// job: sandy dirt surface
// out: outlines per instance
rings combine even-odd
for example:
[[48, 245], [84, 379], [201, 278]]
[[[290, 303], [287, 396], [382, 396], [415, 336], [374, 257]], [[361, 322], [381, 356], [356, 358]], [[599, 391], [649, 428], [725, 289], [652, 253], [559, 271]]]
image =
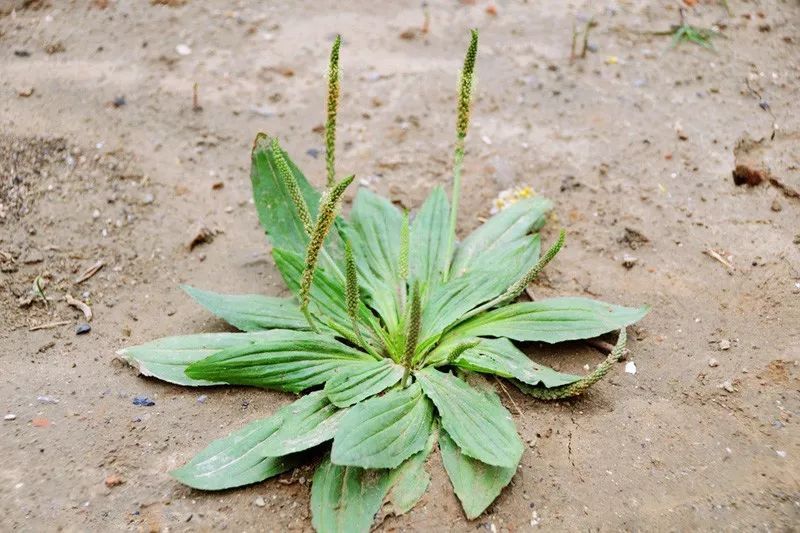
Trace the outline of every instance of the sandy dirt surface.
[[[654, 309], [630, 334], [635, 375], [618, 368], [577, 402], [541, 403], [513, 391], [503, 397], [528, 447], [511, 484], [480, 519], [466, 521], [436, 455], [429, 462], [434, 481], [412, 513], [383, 520], [379, 530], [455, 531], [602, 530], [797, 530], [800, 519], [800, 199], [790, 196], [800, 185], [800, 5], [794, 0], [730, 1], [731, 15], [718, 3], [701, 2], [687, 13], [690, 23], [723, 28], [712, 52], [688, 43], [671, 50], [669, 37], [655, 34], [678, 22], [677, 6], [664, 2], [497, 2], [430, 2], [430, 31], [423, 35], [421, 3], [333, 2], [169, 2], [0, 0], [0, 415], [0, 530], [215, 530], [250, 531], [309, 530], [310, 466], [240, 490], [209, 494], [183, 487], [167, 475], [211, 441], [292, 401], [289, 395], [244, 388], [188, 390], [140, 377], [114, 357], [118, 348], [167, 335], [226, 330], [178, 289], [181, 282], [212, 290], [286, 295], [250, 202], [249, 147], [259, 129], [278, 135], [297, 162], [318, 185], [323, 181], [324, 72], [330, 39], [343, 33], [339, 168], [401, 205], [414, 209], [435, 184], [448, 182], [458, 68], [471, 26], [481, 30], [477, 93], [465, 167], [461, 230], [475, 228], [501, 190], [526, 183], [555, 201], [557, 217], [544, 231], [545, 242], [566, 226], [569, 244], [533, 288], [536, 296], [583, 295], [628, 305], [649, 303]], [[530, 353], [559, 369], [579, 372], [602, 356], [582, 343], [553, 348], [530, 345]], [[733, 185], [734, 150], [744, 137], [765, 141], [736, 155], [753, 170], [763, 163], [785, 187]], [[572, 21], [594, 16], [588, 57], [569, 62]], [[91, 304], [94, 315], [89, 334], [75, 335], [83, 313], [65, 303], [66, 293]], [[189, 252], [186, 244], [200, 225], [218, 233]], [[75, 280], [100, 260], [105, 265], [83, 283]], [[200, 111], [192, 110], [192, 84], [198, 83]], [[147, 408], [131, 403], [140, 394], [156, 403]], [[49, 302], [31, 291], [37, 277]]]

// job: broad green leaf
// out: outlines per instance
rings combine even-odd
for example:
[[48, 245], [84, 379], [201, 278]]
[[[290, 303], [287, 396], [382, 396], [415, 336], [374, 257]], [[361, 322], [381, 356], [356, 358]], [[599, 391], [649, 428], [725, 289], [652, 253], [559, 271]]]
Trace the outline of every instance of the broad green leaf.
[[491, 465], [505, 467], [515, 467], [523, 453], [523, 446], [514, 426], [510, 413], [503, 407], [495, 394], [477, 391], [462, 380], [448, 373], [441, 372], [431, 367], [427, 367], [415, 374], [426, 395], [433, 401], [440, 415], [443, 427], [456, 442], [466, 455]]
[[480, 344], [466, 351], [454, 361], [454, 365], [469, 370], [496, 375], [507, 378], [515, 378], [525, 383], [533, 386], [541, 384], [548, 388], [565, 385], [579, 381], [581, 376], [561, 373], [543, 365], [534, 362], [512, 344], [508, 339], [502, 338], [498, 339], [481, 339]]
[[437, 341], [442, 332], [460, 319], [466, 313], [478, 306], [502, 294], [537, 262], [539, 253], [539, 236], [521, 238], [497, 249], [493, 257], [494, 263], [482, 262], [484, 270], [468, 268], [461, 276], [435, 288], [424, 308], [421, 349], [424, 350]]
[[186, 367], [224, 349], [248, 345], [256, 341], [268, 338], [273, 334], [269, 332], [254, 332], [252, 333], [211, 333], [166, 337], [140, 345], [125, 348], [116, 352], [142, 374], [180, 385], [197, 386], [224, 384], [224, 381], [213, 381], [189, 378], [185, 373]]
[[450, 271], [452, 277], [458, 277], [473, 263], [483, 257], [491, 257], [499, 247], [516, 240], [538, 229], [544, 224], [546, 214], [553, 207], [550, 201], [540, 197], [523, 199], [509, 206], [501, 211], [479, 227], [460, 243], [454, 255]]
[[441, 186], [437, 186], [433, 190], [414, 219], [411, 226], [410, 245], [412, 252], [410, 256], [412, 278], [420, 281], [420, 288], [426, 295], [429, 289], [441, 281], [443, 272], [447, 264], [447, 249], [449, 206], [445, 192]]
[[315, 391], [284, 407], [277, 413], [283, 418], [283, 423], [280, 428], [257, 446], [255, 452], [265, 457], [279, 457], [308, 449], [333, 438], [342, 419], [347, 411], [338, 409], [330, 403], [322, 391]]
[[387, 358], [380, 361], [363, 362], [357, 365], [351, 365], [337, 369], [333, 375], [325, 384], [324, 391], [331, 403], [341, 408], [352, 405], [381, 392], [399, 381], [404, 373], [404, 369]]
[[570, 340], [592, 338], [634, 323], [643, 317], [649, 311], [648, 307], [634, 308], [624, 307], [579, 297], [565, 297], [529, 302], [521, 302], [486, 312], [464, 322], [452, 330], [452, 334], [459, 337], [470, 336], [481, 336], [504, 337], [520, 341], [538, 341], [552, 343]]
[[309, 330], [310, 326], [294, 301], [284, 298], [271, 297], [254, 294], [222, 294], [206, 291], [185, 285], [181, 287], [196, 301], [212, 313], [242, 331], [256, 331], [268, 329], [280, 329]]
[[403, 223], [403, 218], [399, 210], [386, 199], [376, 195], [367, 189], [360, 188], [350, 214], [348, 233], [351, 240], [359, 271], [359, 280], [370, 299], [371, 305], [382, 318], [390, 331], [395, 330], [399, 320], [397, 313], [396, 298], [399, 276], [400, 229]]
[[312, 525], [318, 533], [369, 533], [376, 514], [379, 510], [391, 484], [390, 470], [374, 470], [344, 466], [334, 464], [326, 457], [316, 471], [312, 481], [311, 496]]
[[422, 497], [427, 489], [430, 482], [430, 476], [425, 468], [426, 461], [438, 438], [438, 431], [434, 428], [430, 434], [424, 449], [414, 455], [392, 471], [392, 487], [387, 496], [388, 511], [396, 515], [401, 515], [411, 510]]
[[406, 388], [391, 391], [380, 397], [371, 398], [352, 407], [344, 417], [335, 437], [331, 455], [331, 459], [335, 464], [368, 468], [395, 468], [402, 462], [423, 449], [430, 435], [433, 421], [433, 406], [416, 382]]
[[[259, 134], [255, 140], [252, 152], [251, 169], [251, 178], [254, 200], [260, 222], [275, 247], [302, 254], [308, 242], [308, 238], [286, 187], [276, 166], [274, 154], [271, 145], [271, 140], [266, 134]], [[286, 153], [283, 153], [294, 175], [303, 196], [304, 196], [312, 218], [316, 217], [320, 194], [314, 190]]]
[[367, 532], [371, 529], [375, 516], [385, 500], [389, 505], [389, 511], [397, 515], [407, 512], [418, 502], [427, 488], [430, 477], [425, 470], [425, 463], [436, 441], [436, 432], [432, 431], [423, 450], [417, 453], [393, 470], [377, 469], [368, 469], [333, 464], [329, 457], [325, 458], [314, 475], [311, 493], [312, 525], [320, 533], [334, 532], [349, 533]]
[[259, 444], [278, 431], [283, 421], [282, 415], [277, 414], [269, 418], [255, 421], [223, 438], [214, 441], [184, 466], [170, 473], [177, 480], [193, 488], [205, 490], [220, 490], [244, 485], [261, 481], [269, 477], [279, 474], [296, 466], [301, 458], [297, 454], [283, 457], [265, 457], [256, 451]]
[[364, 353], [349, 347], [328, 336], [306, 332], [283, 330], [273, 330], [263, 333], [263, 337], [248, 344], [224, 349], [186, 367], [186, 375], [192, 379], [260, 387], [293, 392], [299, 392], [309, 387], [321, 384], [334, 375], [337, 369], [374, 359]]
[[456, 444], [444, 430], [439, 441], [443, 464], [468, 519], [475, 519], [495, 500], [505, 486], [510, 482], [516, 471], [516, 465], [509, 467], [500, 467], [487, 464], [463, 454]]
[[[346, 305], [346, 298], [343, 285], [332, 280], [323, 269], [319, 268], [314, 272], [314, 281], [311, 289], [312, 313], [322, 319], [332, 320], [348, 331], [352, 328]], [[296, 295], [299, 291], [299, 281], [304, 268], [304, 260], [302, 255], [275, 248], [273, 248], [273, 257], [289, 288]], [[380, 346], [372, 330], [369, 325], [375, 322], [375, 318], [367, 307], [362, 302], [359, 307], [359, 320], [364, 326], [361, 330], [362, 335], [373, 346]]]

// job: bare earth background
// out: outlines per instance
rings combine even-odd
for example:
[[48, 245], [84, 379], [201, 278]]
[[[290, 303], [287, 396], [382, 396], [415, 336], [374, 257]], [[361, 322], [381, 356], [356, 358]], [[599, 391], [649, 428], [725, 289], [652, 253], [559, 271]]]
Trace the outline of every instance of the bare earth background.
[[[514, 481], [479, 520], [466, 522], [437, 456], [429, 462], [434, 481], [412, 513], [383, 520], [381, 530], [737, 530], [793, 531], [800, 525], [800, 201], [769, 185], [736, 188], [731, 178], [735, 145], [741, 137], [767, 138], [759, 153], [787, 186], [800, 187], [800, 4], [793, 0], [730, 1], [731, 15], [720, 4], [701, 2], [686, 14], [695, 25], [724, 27], [713, 52], [688, 43], [671, 50], [668, 37], [651, 34], [678, 22], [677, 5], [657, 1], [563, 2], [430, 2], [430, 32], [421, 35], [423, 11], [418, 0], [403, 2], [172, 2], [0, 0], [0, 411], [0, 530], [309, 530], [310, 466], [241, 490], [207, 494], [181, 486], [167, 475], [211, 441], [292, 401], [289, 395], [244, 388], [188, 390], [142, 378], [115, 358], [116, 349], [158, 337], [226, 329], [180, 292], [180, 282], [223, 292], [258, 292], [286, 296], [250, 202], [249, 149], [257, 130], [278, 134], [297, 162], [318, 185], [324, 176], [322, 130], [327, 49], [335, 32], [344, 34], [339, 167], [407, 208], [418, 207], [433, 185], [449, 181], [457, 73], [471, 26], [481, 30], [477, 93], [466, 161], [461, 230], [475, 228], [500, 190], [527, 183], [556, 203], [557, 218], [544, 231], [546, 243], [564, 225], [569, 243], [533, 289], [536, 296], [585, 295], [621, 304], [650, 304], [654, 309], [630, 335], [635, 376], [619, 367], [582, 400], [540, 403], [513, 391], [503, 396], [528, 447]], [[602, 356], [578, 342], [556, 349], [533, 345], [529, 352], [559, 369], [582, 372]], [[595, 16], [588, 57], [569, 63], [570, 28], [577, 16]], [[90, 334], [75, 336], [83, 315], [63, 301], [66, 293], [89, 302], [95, 314]], [[188, 252], [186, 245], [199, 224], [219, 234]], [[50, 305], [32, 297], [31, 284], [40, 275]], [[74, 279], [100, 259], [106, 266], [82, 284]], [[202, 111], [192, 111], [192, 85], [197, 82]], [[131, 404], [137, 394], [156, 401], [150, 408]], [[625, 253], [637, 259], [630, 270], [622, 265]], [[30, 331], [33, 326], [64, 321], [60, 326]], [[730, 267], [703, 252], [712, 248]]]

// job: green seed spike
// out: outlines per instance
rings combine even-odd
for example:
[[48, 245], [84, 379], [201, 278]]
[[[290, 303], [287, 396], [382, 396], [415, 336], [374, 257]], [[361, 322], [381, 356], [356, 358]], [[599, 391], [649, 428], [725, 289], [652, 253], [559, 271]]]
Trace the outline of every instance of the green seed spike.
[[345, 240], [346, 285], [345, 287], [347, 311], [352, 323], [352, 327], [358, 342], [363, 347], [367, 346], [366, 345], [360, 331], [358, 320], [358, 313], [360, 298], [357, 277], [357, 269], [350, 242]]
[[319, 255], [323, 247], [324, 241], [335, 221], [339, 206], [339, 201], [344, 192], [353, 180], [355, 176], [351, 175], [328, 189], [321, 199], [318, 217], [311, 236], [306, 253], [305, 266], [301, 279], [299, 299], [301, 309], [312, 328], [317, 331], [316, 327], [311, 318], [308, 308], [313, 277]]
[[455, 346], [448, 356], [447, 359], [447, 363], [450, 364], [457, 360], [464, 352], [476, 346], [480, 343], [480, 339], [475, 339], [471, 340], [462, 342]]
[[404, 353], [404, 362], [405, 370], [402, 382], [402, 387], [406, 386], [411, 369], [413, 358], [417, 345], [421, 323], [421, 305], [419, 289], [419, 285], [415, 281], [412, 291], [411, 303], [409, 319], [406, 334], [406, 341]]
[[277, 168], [284, 183], [295, 206], [299, 218], [303, 225], [307, 235], [311, 235], [313, 229], [311, 217], [306, 203], [301, 193], [297, 182], [285, 158], [276, 137], [272, 139], [271, 148], [274, 155]]
[[556, 400], [574, 397], [582, 394], [606, 375], [613, 365], [621, 359], [624, 354], [627, 338], [626, 331], [623, 327], [620, 331], [618, 339], [616, 344], [610, 353], [603, 362], [601, 362], [593, 372], [574, 383], [558, 387], [548, 388], [537, 386], [533, 387], [529, 386], [521, 386], [522, 390], [526, 393], [538, 399], [545, 400]]
[[447, 251], [448, 265], [444, 273], [444, 280], [447, 280], [449, 273], [449, 264], [455, 248], [455, 237], [460, 191], [461, 176], [465, 147], [465, 138], [468, 131], [470, 116], [470, 106], [474, 77], [474, 72], [478, 42], [478, 31], [474, 29], [471, 32], [471, 40], [465, 57], [463, 69], [461, 75], [459, 96], [457, 108], [456, 135], [456, 141], [454, 153], [454, 163], [451, 206], [450, 214]]
[[339, 53], [341, 42], [341, 36], [337, 35], [332, 47], [329, 61], [328, 80], [327, 111], [327, 119], [325, 131], [327, 183], [328, 187], [332, 187], [335, 182], [335, 152], [336, 122], [339, 94], [340, 90], [339, 81]]
[[534, 267], [529, 270], [525, 275], [512, 285], [505, 293], [504, 301], [510, 301], [520, 296], [525, 289], [531, 282], [535, 280], [544, 268], [557, 254], [563, 246], [565, 239], [565, 231], [562, 229], [557, 240], [537, 263]]
[[466, 136], [468, 131], [470, 116], [470, 104], [474, 75], [474, 69], [476, 60], [478, 41], [478, 32], [474, 28], [471, 32], [471, 41], [466, 54], [460, 82], [460, 91], [457, 112], [457, 138], [463, 140]]
[[404, 214], [403, 222], [401, 228], [400, 239], [399, 263], [398, 268], [399, 276], [401, 281], [407, 280], [409, 275], [409, 238], [410, 240], [409, 232], [409, 218], [407, 210]]

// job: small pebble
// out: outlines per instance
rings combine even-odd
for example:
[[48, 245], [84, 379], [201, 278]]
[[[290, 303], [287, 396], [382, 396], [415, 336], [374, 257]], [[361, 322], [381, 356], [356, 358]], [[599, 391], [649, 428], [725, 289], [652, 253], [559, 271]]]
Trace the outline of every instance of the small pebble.
[[190, 54], [191, 54], [192, 50], [188, 45], [184, 44], [178, 44], [175, 49], [178, 54], [182, 56], [186, 56]]
[[718, 387], [724, 390], [729, 393], [734, 393], [735, 391], [731, 381], [730, 380], [726, 380], [726, 381], [719, 385]]
[[622, 266], [623, 266], [628, 269], [630, 269], [638, 262], [638, 258], [634, 256], [628, 254], [624, 254], [622, 261]]
[[126, 105], [126, 101], [125, 97], [120, 95], [120, 96], [115, 97], [112, 101], [112, 103], [113, 107], [118, 108]]
[[776, 199], [772, 202], [771, 206], [771, 210], [774, 212], [779, 212], [782, 210], [782, 206], [780, 202]]
[[48, 396], [38, 396], [37, 399], [38, 402], [44, 404], [58, 404], [59, 400], [55, 398]]
[[731, 347], [731, 343], [728, 339], [723, 339], [719, 341], [719, 349], [724, 351], [725, 350], [729, 350]]
[[635, 363], [632, 361], [630, 361], [626, 363], [625, 368], [625, 372], [631, 374], [636, 374], [637, 370]]
[[16, 419], [18, 417], [14, 414], [7, 414], [4, 416], [4, 420], [7, 421], [12, 421]]
[[197, 403], [203, 404], [207, 401], [208, 397], [207, 395], [203, 394], [204, 395], [200, 395], [196, 400]]
[[306, 150], [306, 154], [315, 159], [317, 159], [320, 154], [320, 150], [315, 148], [310, 148]]
[[266, 504], [264, 498], [260, 496], [258, 496], [253, 502], [255, 506], [260, 507], [264, 507]]
[[784, 458], [787, 456], [787, 452], [782, 450], [776, 450], [776, 453], [779, 457]]
[[146, 396], [135, 396], [132, 401], [133, 404], [139, 406], [154, 406], [155, 402]]
[[80, 323], [76, 328], [76, 335], [81, 335], [89, 333], [91, 330], [91, 326], [87, 323]]
[[708, 360], [708, 366], [713, 368], [718, 366], [718, 361], [714, 358], [713, 357]]
[[154, 201], [154, 196], [152, 193], [148, 193], [144, 195], [142, 202], [146, 205], [152, 204]]

